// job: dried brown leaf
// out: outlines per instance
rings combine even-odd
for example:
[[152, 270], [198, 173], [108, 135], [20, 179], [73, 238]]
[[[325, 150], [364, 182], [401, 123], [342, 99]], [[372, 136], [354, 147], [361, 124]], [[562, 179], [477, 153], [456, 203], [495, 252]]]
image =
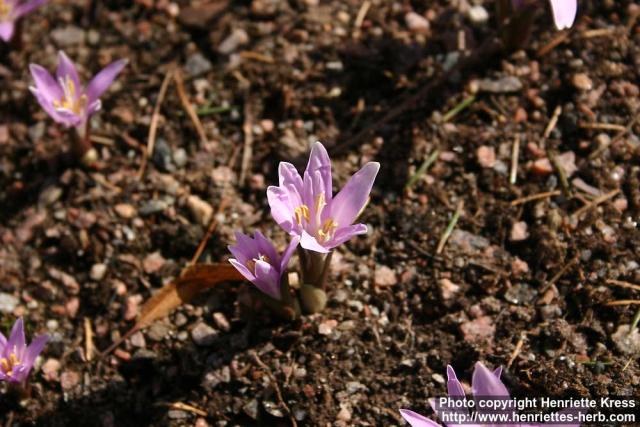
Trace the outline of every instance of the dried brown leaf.
[[192, 300], [195, 295], [220, 283], [228, 281], [240, 281], [245, 279], [232, 265], [224, 263], [216, 264], [199, 264], [187, 267], [179, 278], [165, 286], [154, 295], [142, 306], [140, 315], [135, 325], [120, 339], [103, 352], [103, 356], [110, 353], [125, 340], [139, 330], [148, 326], [156, 320], [166, 316], [174, 309]]

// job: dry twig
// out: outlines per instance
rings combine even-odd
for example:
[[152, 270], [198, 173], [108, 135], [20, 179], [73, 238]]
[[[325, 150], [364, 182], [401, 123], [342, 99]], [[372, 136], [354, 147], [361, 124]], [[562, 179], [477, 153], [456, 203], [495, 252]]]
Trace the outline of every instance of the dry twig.
[[594, 199], [594, 200], [582, 207], [572, 214], [572, 217], [577, 219], [580, 215], [609, 200], [614, 197], [620, 192], [620, 188], [612, 191]]
[[184, 82], [181, 71], [176, 68], [174, 75], [174, 79], [176, 84], [176, 88], [182, 105], [193, 124], [199, 137], [202, 144], [204, 145], [208, 143], [208, 140], [203, 126], [199, 118], [197, 113], [194, 108], [190, 102], [185, 90], [184, 86]]
[[84, 320], [84, 324], [85, 346], [85, 356], [87, 361], [91, 361], [93, 359], [93, 355], [95, 350], [93, 339], [93, 332], [91, 322], [89, 318], [85, 316]]
[[556, 190], [552, 191], [544, 192], [516, 199], [511, 202], [511, 206], [515, 206], [537, 200], [560, 195], [562, 194], [560, 190]]
[[251, 353], [257, 365], [263, 369], [264, 369], [272, 384], [274, 388], [278, 402], [285, 411], [289, 416], [291, 423], [292, 427], [297, 427], [297, 423], [293, 414], [291, 410], [285, 402], [281, 391], [277, 381], [271, 370], [260, 358], [258, 354], [254, 350]]
[[147, 146], [142, 158], [141, 165], [138, 174], [138, 178], [142, 178], [144, 174], [148, 160], [152, 156], [155, 144], [161, 108], [167, 92], [169, 84], [173, 78], [176, 68], [175, 64], [171, 64], [167, 72], [161, 85], [154, 109], [149, 129], [149, 132], [147, 140]]

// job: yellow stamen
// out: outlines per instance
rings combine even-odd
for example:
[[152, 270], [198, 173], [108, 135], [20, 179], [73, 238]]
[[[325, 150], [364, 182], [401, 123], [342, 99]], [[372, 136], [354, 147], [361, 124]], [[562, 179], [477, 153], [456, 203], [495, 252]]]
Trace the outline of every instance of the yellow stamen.
[[75, 114], [79, 115], [85, 108], [88, 100], [86, 95], [84, 94], [79, 97], [76, 97], [76, 88], [74, 83], [70, 76], [66, 76], [66, 78], [60, 80], [60, 84], [62, 87], [64, 93], [60, 100], [53, 100], [53, 106], [57, 109], [63, 109], [71, 111]]
[[332, 219], [333, 218], [328, 218], [323, 224], [321, 229], [318, 230], [317, 234], [321, 241], [326, 241], [330, 239], [333, 235], [339, 224]]
[[303, 219], [307, 221], [308, 223], [310, 220], [310, 211], [308, 207], [308, 206], [304, 205], [304, 204], [294, 209], [294, 212], [297, 224], [302, 226], [302, 221]]
[[10, 5], [4, 0], [0, 0], [0, 21], [2, 21], [6, 20], [10, 16], [12, 9], [11, 5]]
[[15, 353], [11, 353], [8, 359], [6, 358], [0, 358], [0, 370], [4, 372], [6, 376], [12, 377], [13, 373], [13, 369], [21, 363], [20, 359], [19, 359]]

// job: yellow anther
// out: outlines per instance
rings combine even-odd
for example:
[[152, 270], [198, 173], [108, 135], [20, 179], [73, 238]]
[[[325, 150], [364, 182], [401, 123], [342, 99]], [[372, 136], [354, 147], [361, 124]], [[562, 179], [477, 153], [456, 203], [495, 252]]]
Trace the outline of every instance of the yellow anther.
[[13, 369], [21, 363], [21, 362], [15, 353], [11, 353], [8, 359], [6, 358], [0, 358], [0, 369], [8, 376], [13, 376]]
[[338, 226], [338, 224], [332, 218], [328, 218], [323, 224], [321, 228], [317, 233], [321, 241], [326, 241], [330, 239], [333, 235]]
[[308, 206], [304, 205], [304, 204], [294, 209], [294, 212], [297, 224], [302, 226], [302, 221], [303, 219], [307, 221], [308, 223], [310, 220], [310, 211], [308, 207]]
[[64, 93], [60, 100], [53, 100], [53, 106], [57, 109], [65, 109], [71, 111], [75, 114], [79, 115], [84, 109], [88, 100], [86, 95], [84, 94], [77, 98], [76, 95], [76, 89], [74, 81], [68, 75], [65, 79], [61, 79], [60, 82]]
[[326, 205], [325, 197], [325, 193], [321, 192], [316, 198], [315, 203], [315, 212], [317, 216], [319, 216]]
[[9, 4], [4, 0], [0, 0], [0, 21], [4, 21], [7, 17], [8, 18], [12, 10], [12, 8], [10, 4]]

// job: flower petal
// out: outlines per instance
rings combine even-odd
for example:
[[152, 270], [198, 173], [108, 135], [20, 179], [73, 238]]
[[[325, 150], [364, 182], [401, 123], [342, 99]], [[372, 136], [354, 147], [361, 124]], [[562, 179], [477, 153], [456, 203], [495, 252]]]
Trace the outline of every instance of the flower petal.
[[500, 379], [502, 372], [502, 367], [497, 367], [493, 372], [494, 375], [499, 379]]
[[325, 246], [330, 249], [335, 247], [349, 240], [353, 237], [357, 235], [366, 234], [368, 229], [365, 224], [357, 224], [353, 225], [350, 225], [346, 227], [342, 227], [337, 230], [336, 231], [333, 237]]
[[22, 3], [15, 7], [13, 14], [14, 18], [18, 18], [27, 14], [39, 7], [49, 0], [32, 0], [28, 1]]
[[454, 369], [449, 365], [447, 365], [447, 376], [448, 378], [447, 383], [448, 395], [451, 397], [465, 397], [465, 393], [463, 388], [461, 384], [457, 378]]
[[259, 255], [266, 255], [268, 259], [268, 263], [279, 269], [280, 265], [280, 257], [274, 246], [272, 242], [263, 235], [260, 231], [256, 230], [254, 233], [254, 240], [259, 253]]
[[33, 340], [28, 347], [23, 357], [22, 363], [30, 370], [32, 367], [37, 357], [42, 351], [44, 347], [49, 340], [49, 335], [41, 335], [33, 339]]
[[321, 253], [328, 253], [329, 249], [319, 244], [315, 237], [311, 236], [307, 231], [302, 231], [300, 245], [305, 249]]
[[0, 354], [2, 354], [4, 350], [5, 346], [6, 348], [7, 341], [6, 337], [1, 333], [0, 334]]
[[58, 64], [56, 72], [56, 76], [58, 81], [66, 81], [67, 77], [73, 82], [74, 88], [74, 94], [76, 100], [82, 95], [82, 89], [79, 78], [77, 70], [73, 62], [69, 58], [63, 51], [58, 51]]
[[[469, 412], [468, 408], [465, 406], [458, 407], [457, 405], [450, 405], [447, 400], [445, 403], [441, 404], [438, 398], [433, 398], [429, 400], [430, 405], [438, 417], [442, 419], [444, 414], [448, 415], [454, 413], [459, 414], [460, 417], [464, 416], [468, 416]], [[456, 400], [461, 399], [459, 400], [465, 399], [465, 394], [461, 384], [460, 383], [457, 378], [454, 369], [449, 365], [447, 365], [447, 381], [448, 397]], [[457, 425], [449, 423], [447, 427], [454, 427]]]
[[36, 64], [30, 64], [29, 68], [37, 90], [43, 98], [45, 100], [49, 103], [53, 102], [54, 100], [58, 100], [63, 97], [63, 92], [57, 81], [53, 77], [44, 67]]
[[332, 181], [331, 162], [328, 154], [322, 143], [317, 142], [313, 144], [307, 166], [305, 171], [310, 173], [313, 175], [316, 171], [320, 174], [323, 185], [323, 190], [325, 193], [325, 199], [328, 203], [332, 198]]
[[26, 343], [23, 320], [22, 318], [18, 318], [14, 324], [11, 331], [7, 344], [7, 350], [10, 352], [15, 352], [18, 357], [22, 359], [24, 352], [26, 348]]
[[477, 395], [483, 397], [500, 397], [509, 396], [509, 392], [499, 378], [494, 373], [490, 371], [481, 363], [477, 361], [472, 377], [472, 388], [474, 396]]
[[279, 186], [283, 187], [291, 185], [296, 189], [298, 193], [302, 193], [302, 178], [293, 164], [286, 162], [280, 162], [278, 170], [279, 178]]
[[112, 63], [107, 66], [96, 75], [87, 86], [86, 93], [87, 94], [89, 103], [92, 103], [98, 99], [108, 88], [113, 82], [118, 75], [127, 64], [129, 60], [122, 59]]
[[281, 298], [280, 285], [281, 275], [272, 265], [262, 260], [257, 260], [255, 266], [256, 281], [253, 282], [261, 291], [275, 299], [280, 300]]
[[352, 224], [366, 204], [369, 198], [369, 195], [380, 166], [378, 162], [370, 162], [352, 176], [342, 190], [336, 195], [331, 204], [331, 217], [341, 226], [346, 226]]
[[569, 28], [573, 25], [576, 16], [577, 10], [577, 0], [550, 0], [552, 10], [555, 24], [558, 30]]
[[256, 244], [254, 240], [248, 236], [236, 231], [235, 234], [237, 244], [228, 246], [229, 251], [235, 256], [239, 263], [244, 265], [250, 260], [258, 256], [258, 249]]
[[254, 274], [244, 265], [239, 262], [235, 259], [231, 258], [229, 261], [238, 271], [241, 274], [248, 280], [252, 282], [254, 282], [256, 278]]
[[13, 36], [15, 28], [14, 22], [10, 21], [0, 22], [0, 38], [5, 42], [9, 42]]
[[294, 236], [288, 246], [282, 254], [280, 268], [281, 272], [285, 272], [287, 268], [290, 259], [297, 247], [300, 241], [300, 236]]
[[293, 235], [300, 228], [295, 226], [294, 225], [294, 208], [291, 203], [290, 192], [281, 187], [269, 186], [267, 190], [267, 195], [268, 203], [271, 209], [271, 214], [276, 223], [288, 233]]
[[404, 409], [400, 409], [400, 412], [403, 418], [413, 427], [442, 427], [437, 423], [417, 413], [410, 410]]

